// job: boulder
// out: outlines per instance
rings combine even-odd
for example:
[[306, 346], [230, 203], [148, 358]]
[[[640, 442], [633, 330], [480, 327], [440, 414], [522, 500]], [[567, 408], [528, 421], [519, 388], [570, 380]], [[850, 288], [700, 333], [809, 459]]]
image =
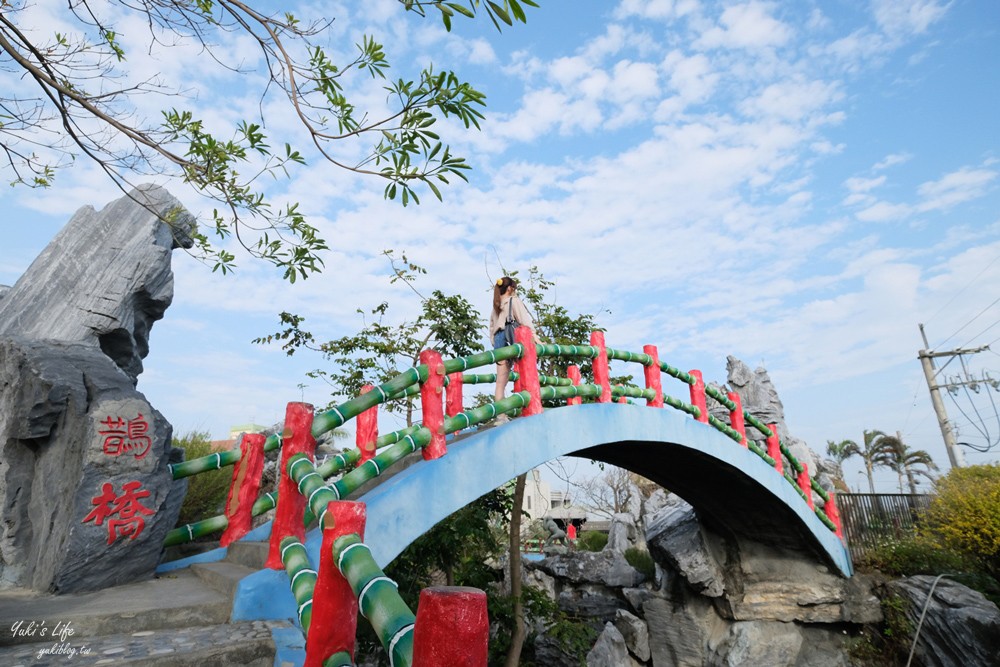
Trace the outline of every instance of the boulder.
[[618, 610], [615, 617], [614, 624], [623, 637], [629, 652], [641, 662], [646, 662], [651, 659], [648, 631], [645, 621], [625, 610]]
[[187, 481], [174, 482], [167, 467], [172, 460], [180, 460], [182, 452], [171, 447], [172, 427], [133, 387], [132, 380], [99, 349], [83, 344], [47, 343], [9, 337], [0, 341], [0, 494], [4, 509], [0, 551], [0, 585], [63, 593], [99, 589], [150, 576], [157, 565], [166, 533], [176, 524]]
[[0, 501], [4, 510], [0, 538], [0, 585], [63, 593], [100, 589], [153, 575], [166, 534], [176, 522], [187, 482], [174, 483], [167, 465], [184, 455], [171, 447], [172, 427], [134, 388], [148, 349], [150, 328], [162, 315], [174, 296], [170, 256], [174, 248], [191, 246], [195, 219], [163, 188], [144, 185], [99, 211], [82, 207], [10, 290], [0, 297]]
[[637, 533], [636, 520], [631, 513], [615, 513], [612, 518], [608, 536], [608, 541], [604, 549], [624, 554], [627, 549], [635, 545]]
[[625, 641], [613, 623], [607, 623], [595, 644], [586, 657], [586, 667], [631, 667], [638, 664], [629, 654]]
[[546, 558], [540, 561], [526, 561], [525, 566], [529, 569], [537, 569], [553, 577], [575, 584], [585, 583], [616, 587], [634, 587], [644, 580], [644, 576], [627, 562], [622, 554], [607, 549], [600, 552], [590, 552], [578, 551]]
[[915, 654], [917, 663], [929, 667], [959, 667], [996, 664], [1000, 653], [1000, 609], [980, 593], [949, 579], [919, 575], [889, 583], [887, 589], [908, 601], [906, 613], [914, 628], [919, 625]]
[[720, 597], [724, 592], [725, 574], [710, 550], [700, 523], [692, 506], [679, 497], [671, 495], [665, 500], [656, 515], [646, 515], [646, 540], [651, 554], [662, 564], [678, 572], [697, 591], [709, 597]]
[[88, 205], [79, 210], [0, 301], [0, 337], [14, 335], [29, 339], [81, 343], [100, 348], [135, 382], [142, 369], [142, 359], [148, 354], [149, 332], [154, 321], [161, 319], [173, 296], [173, 275], [169, 264], [172, 249], [191, 246], [195, 220], [165, 189], [155, 186], [141, 186], [98, 212]]
[[708, 639], [725, 632], [727, 624], [718, 616], [709, 600], [694, 595], [682, 604], [663, 598], [653, 598], [646, 601], [643, 607], [643, 614], [648, 628], [650, 652], [653, 666], [688, 667], [702, 667], [706, 664]]

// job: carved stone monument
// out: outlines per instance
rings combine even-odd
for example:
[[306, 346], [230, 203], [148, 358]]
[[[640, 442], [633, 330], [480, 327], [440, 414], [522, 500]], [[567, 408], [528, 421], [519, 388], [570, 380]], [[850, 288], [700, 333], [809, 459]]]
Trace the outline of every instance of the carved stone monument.
[[72, 592], [98, 589], [150, 576], [157, 565], [165, 535], [174, 525], [187, 484], [173, 482], [167, 464], [183, 454], [171, 447], [172, 427], [135, 387], [149, 343], [150, 327], [161, 317], [173, 298], [172, 249], [190, 246], [195, 220], [168, 192], [156, 186], [142, 186], [98, 212], [88, 206], [79, 210], [12, 288], [0, 294], [0, 551], [0, 587], [23, 587], [41, 591]]

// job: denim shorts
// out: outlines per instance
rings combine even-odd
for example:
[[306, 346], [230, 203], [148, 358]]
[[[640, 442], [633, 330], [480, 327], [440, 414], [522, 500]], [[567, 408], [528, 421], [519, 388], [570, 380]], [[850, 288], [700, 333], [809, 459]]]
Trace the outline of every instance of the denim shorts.
[[494, 350], [506, 346], [506, 342], [504, 330], [502, 329], [495, 333], [493, 338]]

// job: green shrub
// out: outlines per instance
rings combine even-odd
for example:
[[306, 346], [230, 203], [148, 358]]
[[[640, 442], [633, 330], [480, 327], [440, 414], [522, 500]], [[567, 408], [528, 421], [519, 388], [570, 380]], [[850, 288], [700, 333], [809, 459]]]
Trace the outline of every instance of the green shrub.
[[579, 550], [595, 552], [603, 550], [608, 541], [608, 535], [597, 531], [585, 531], [581, 533], [576, 541], [576, 545]]
[[936, 493], [926, 514], [923, 532], [945, 547], [976, 561], [982, 569], [996, 579], [1000, 578], [1000, 464], [954, 468], [936, 482]]
[[943, 547], [927, 536], [914, 536], [884, 543], [866, 553], [863, 565], [890, 575], [905, 577], [921, 574], [935, 575], [945, 573], [964, 572], [970, 569], [966, 558], [961, 554]]
[[626, 561], [634, 568], [644, 575], [649, 581], [655, 578], [655, 566], [653, 558], [647, 550], [639, 547], [629, 547], [624, 554]]
[[881, 624], [865, 626], [859, 635], [850, 639], [847, 645], [847, 651], [852, 665], [868, 667], [883, 667], [887, 665], [900, 665], [904, 663], [912, 638], [914, 627], [907, 613], [907, 600], [897, 595], [891, 594], [881, 598], [880, 602], [884, 620]]
[[[181, 526], [222, 514], [232, 477], [232, 467], [226, 467], [220, 470], [201, 473], [187, 478], [188, 484], [187, 492], [181, 507], [177, 525]], [[196, 459], [213, 453], [208, 432], [190, 432], [183, 437], [173, 439], [173, 446], [185, 449], [185, 460]]]

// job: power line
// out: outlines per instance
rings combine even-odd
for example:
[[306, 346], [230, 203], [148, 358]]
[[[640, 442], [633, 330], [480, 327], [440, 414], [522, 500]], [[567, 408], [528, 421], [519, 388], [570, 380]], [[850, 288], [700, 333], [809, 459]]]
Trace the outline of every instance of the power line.
[[944, 344], [949, 340], [954, 337], [982, 315], [993, 306], [1000, 302], [1000, 296], [998, 298], [979, 312], [979, 313], [969, 320], [956, 331], [939, 343], [939, 346]]
[[967, 284], [963, 287], [945, 304], [937, 311], [926, 320], [931, 321], [944, 310], [963, 292], [976, 282], [981, 275], [995, 263], [1000, 259], [1000, 254], [992, 260]]
[[972, 337], [969, 341], [967, 341], [963, 347], [968, 345], [991, 329], [999, 324], [1000, 324], [1000, 319], [998, 319], [976, 335]]

